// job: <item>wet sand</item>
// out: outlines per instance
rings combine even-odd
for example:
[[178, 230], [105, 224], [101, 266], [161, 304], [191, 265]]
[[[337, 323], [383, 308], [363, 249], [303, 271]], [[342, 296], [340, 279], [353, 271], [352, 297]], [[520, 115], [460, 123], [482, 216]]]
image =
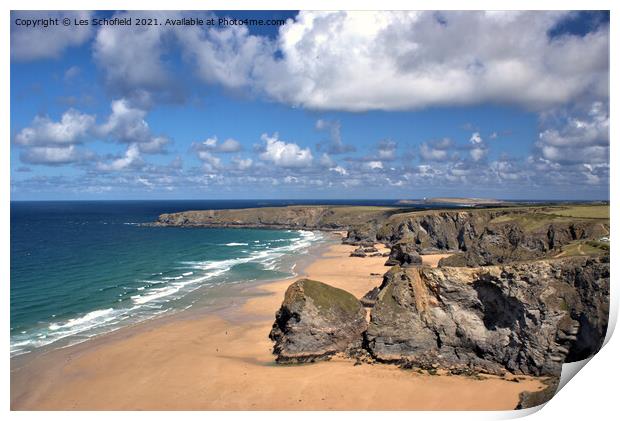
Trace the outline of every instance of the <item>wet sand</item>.
[[[508, 410], [515, 408], [520, 391], [538, 391], [543, 385], [538, 379], [524, 378], [518, 382], [489, 376], [482, 380], [462, 376], [430, 375], [381, 364], [354, 365], [354, 361], [341, 358], [313, 364], [279, 366], [275, 364], [268, 334], [285, 291], [292, 279], [262, 284], [258, 289], [259, 295], [224, 312], [170, 317], [144, 323], [95, 338], [84, 343], [32, 357], [22, 364], [13, 364], [11, 375], [11, 409], [16, 410], [97, 410], [195, 410], [206, 409], [317, 410], [337, 409], [344, 410]], [[354, 246], [334, 245], [328, 247], [324, 254], [304, 269], [304, 276], [345, 289], [359, 297], [381, 283], [386, 257], [349, 258]], [[426, 264], [436, 264], [437, 256], [423, 256]]]

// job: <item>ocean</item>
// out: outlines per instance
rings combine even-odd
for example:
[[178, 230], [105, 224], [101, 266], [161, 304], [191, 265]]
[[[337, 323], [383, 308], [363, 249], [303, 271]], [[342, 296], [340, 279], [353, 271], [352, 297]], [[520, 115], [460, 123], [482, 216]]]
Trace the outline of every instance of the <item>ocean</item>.
[[295, 264], [308, 252], [310, 246], [334, 239], [319, 232], [286, 230], [174, 228], [149, 227], [140, 224], [154, 221], [160, 213], [188, 210], [238, 208], [291, 204], [283, 201], [67, 201], [63, 202], [11, 202], [10, 332], [11, 357], [47, 347], [60, 347], [82, 342], [96, 335], [168, 313], [174, 313], [191, 307], [223, 286], [241, 285], [295, 276]]

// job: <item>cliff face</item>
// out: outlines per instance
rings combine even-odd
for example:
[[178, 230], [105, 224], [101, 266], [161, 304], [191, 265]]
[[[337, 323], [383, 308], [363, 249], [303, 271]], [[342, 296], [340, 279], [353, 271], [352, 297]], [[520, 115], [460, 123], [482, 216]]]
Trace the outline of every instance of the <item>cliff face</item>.
[[543, 213], [529, 212], [517, 209], [493, 210], [424, 212], [393, 216], [381, 224], [370, 223], [355, 227], [349, 231], [345, 244], [363, 244], [375, 242], [382, 242], [392, 245], [405, 243], [421, 254], [441, 252], [449, 252], [457, 254], [441, 261], [440, 266], [467, 266], [472, 267], [499, 264], [545, 257], [558, 252], [562, 246], [576, 240], [593, 239], [606, 235], [609, 231], [607, 223], [592, 219], [562, 218]]
[[371, 314], [371, 321], [366, 333], [367, 347], [375, 358], [384, 361], [394, 361], [424, 368], [444, 368], [454, 372], [475, 371], [497, 373], [507, 370], [511, 372], [536, 375], [559, 375], [562, 363], [586, 358], [596, 352], [602, 345], [607, 327], [609, 286], [609, 263], [600, 259], [584, 258], [565, 259], [471, 269], [459, 268], [394, 268], [387, 274]]
[[154, 225], [159, 226], [256, 228], [327, 230], [346, 230], [348, 234], [343, 243], [367, 246], [380, 242], [393, 246], [403, 244], [420, 254], [446, 252], [455, 254], [440, 261], [440, 266], [465, 266], [472, 267], [501, 264], [543, 258], [557, 254], [564, 245], [576, 240], [596, 239], [609, 234], [609, 222], [600, 219], [570, 218], [549, 213], [549, 208], [516, 208], [409, 212], [402, 208], [340, 206], [289, 206], [281, 207], [223, 210], [191, 211], [167, 214], [162, 214]]
[[375, 360], [425, 369], [444, 369], [454, 373], [483, 373], [500, 374], [507, 372], [530, 375], [559, 376], [562, 363], [581, 360], [595, 354], [602, 345], [607, 329], [609, 306], [609, 261], [605, 258], [574, 257], [508, 265], [471, 268], [394, 267], [387, 272], [383, 283], [368, 301], [371, 308], [370, 323], [366, 325], [361, 303], [350, 294], [318, 282], [303, 280], [290, 286], [269, 336], [275, 341], [274, 352], [279, 362], [304, 362], [327, 358], [337, 352], [367, 351]]
[[385, 220], [398, 209], [371, 207], [325, 206], [288, 206], [286, 207], [273, 207], [241, 209], [194, 211], [180, 212], [160, 215], [157, 222], [153, 225], [160, 226], [215, 227], [224, 227], [241, 228], [245, 227], [283, 229], [338, 230], [347, 230], [351, 227]]

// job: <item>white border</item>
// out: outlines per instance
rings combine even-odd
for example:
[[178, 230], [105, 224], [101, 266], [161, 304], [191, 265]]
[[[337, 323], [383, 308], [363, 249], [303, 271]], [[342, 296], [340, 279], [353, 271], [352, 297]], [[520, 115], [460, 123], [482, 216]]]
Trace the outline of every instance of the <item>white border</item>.
[[[201, 1], [187, 0], [166, 1], [150, 0], [121, 1], [117, 0], [59, 0], [53, 1], [3, 0], [3, 18], [0, 32], [1, 36], [2, 64], [0, 72], [2, 82], [3, 110], [0, 117], [0, 126], [4, 132], [1, 158], [2, 184], [2, 201], [0, 208], [2, 215], [1, 267], [3, 284], [2, 293], [3, 311], [1, 316], [5, 332], [9, 332], [9, 314], [10, 238], [9, 234], [10, 224], [10, 167], [9, 163], [10, 139], [9, 115], [10, 105], [9, 52], [10, 10], [113, 10], [117, 9], [156, 10], [185, 10], [208, 9], [233, 10], [292, 10], [299, 9], [322, 10], [344, 9], [359, 10], [400, 10], [404, 9], [423, 10], [438, 10], [445, 9], [468, 10], [496, 9], [507, 10], [611, 10], [611, 46], [617, 46], [617, 23], [614, 6], [617, 2], [598, 0], [581, 1], [517, 0], [494, 1], [474, 0], [463, 2], [444, 0], [435, 0], [431, 2], [416, 2], [400, 0], [384, 0], [377, 2], [366, 0], [342, 0], [337, 2], [324, 0], [261, 0], [238, 0], [233, 4], [224, 0]], [[610, 415], [617, 412], [616, 382], [620, 356], [618, 339], [607, 336], [607, 346], [588, 363], [588, 367], [566, 386], [543, 410], [532, 415], [530, 419], [559, 418], [564, 420], [579, 419], [610, 419]], [[371, 412], [323, 412], [319, 413], [301, 412], [216, 412], [205, 414], [200, 412], [167, 414], [162, 412], [117, 412], [111, 416], [123, 418], [147, 418], [151, 420], [164, 420], [172, 416], [176, 418], [204, 420], [205, 416], [224, 419], [241, 417], [262, 420], [271, 420], [275, 418], [293, 417], [297, 420], [338, 419], [351, 416], [361, 420], [385, 416], [391, 419], [445, 419], [474, 420], [512, 418], [536, 411], [477, 412], [458, 411], [454, 412], [391, 412], [387, 414], [378, 414]], [[107, 419], [112, 415], [102, 412], [85, 414], [77, 412], [10, 412], [9, 416], [16, 419], [44, 418], [48, 420], [82, 419], [86, 416], [93, 419]], [[2, 365], [4, 374], [0, 393], [4, 411], [9, 411], [9, 334], [4, 334], [2, 342], [7, 353]], [[610, 334], [617, 319], [619, 290], [612, 275], [610, 326]], [[618, 159], [617, 148], [611, 145], [610, 179], [614, 181], [615, 169]], [[611, 182], [611, 215], [618, 214], [614, 199], [618, 196], [618, 183]], [[611, 103], [611, 139], [617, 121], [613, 99]], [[611, 48], [611, 74], [618, 72], [617, 56]], [[612, 97], [616, 97], [617, 85], [612, 77], [610, 86]], [[611, 227], [613, 239], [619, 238], [618, 226], [614, 223]], [[616, 247], [611, 248], [612, 261], [617, 261], [618, 252]]]

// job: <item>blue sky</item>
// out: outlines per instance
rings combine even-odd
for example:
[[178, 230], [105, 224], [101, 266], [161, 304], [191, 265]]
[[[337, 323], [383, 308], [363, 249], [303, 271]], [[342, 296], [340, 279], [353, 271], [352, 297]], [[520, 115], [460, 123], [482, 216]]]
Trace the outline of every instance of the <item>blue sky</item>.
[[142, 12], [163, 21], [183, 17], [226, 17], [287, 20], [285, 24], [270, 26], [170, 27], [63, 27], [36, 29], [19, 26], [16, 19], [32, 19], [52, 16], [90, 19], [94, 17], [137, 17], [136, 12], [23, 12], [11, 14], [11, 192], [13, 200], [81, 199], [378, 198], [415, 198], [433, 196], [467, 196], [521, 199], [609, 199], [609, 15], [597, 12], [530, 12], [526, 13], [432, 12], [419, 13], [381, 12]]

